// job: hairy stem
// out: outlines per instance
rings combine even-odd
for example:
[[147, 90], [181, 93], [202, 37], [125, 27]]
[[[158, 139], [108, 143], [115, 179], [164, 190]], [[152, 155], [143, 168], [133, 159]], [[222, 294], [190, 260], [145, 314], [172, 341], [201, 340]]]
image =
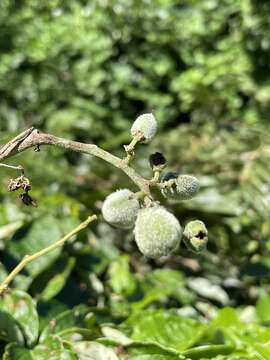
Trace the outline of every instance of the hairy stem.
[[9, 158], [30, 148], [35, 148], [41, 145], [50, 145], [64, 148], [65, 149], [88, 154], [98, 157], [118, 168], [122, 170], [146, 195], [151, 196], [149, 184], [149, 181], [140, 176], [133, 168], [129, 166], [127, 162], [115, 156], [93, 144], [87, 144], [65, 139], [49, 134], [43, 133], [36, 129], [30, 128], [13, 139], [0, 149], [0, 161], [2, 161]]
[[157, 170], [153, 172], [155, 173], [154, 174], [152, 179], [151, 180], [151, 186], [155, 185], [155, 184], [159, 183], [159, 182], [161, 171]]
[[92, 215], [94, 216], [89, 216], [87, 219], [57, 242], [31, 255], [25, 255], [21, 262], [15, 267], [12, 271], [0, 285], [0, 295], [7, 289], [9, 285], [20, 271], [30, 262], [54, 250], [59, 247], [63, 246], [67, 240], [68, 240], [75, 235], [84, 229], [93, 221], [97, 219], [97, 215]]
[[133, 159], [135, 154], [135, 148], [137, 144], [138, 143], [144, 138], [143, 134], [139, 132], [139, 133], [135, 135], [132, 139], [132, 140], [129, 145], [124, 145], [124, 149], [125, 149], [127, 155], [126, 156], [124, 159], [124, 162], [128, 164], [128, 166]]

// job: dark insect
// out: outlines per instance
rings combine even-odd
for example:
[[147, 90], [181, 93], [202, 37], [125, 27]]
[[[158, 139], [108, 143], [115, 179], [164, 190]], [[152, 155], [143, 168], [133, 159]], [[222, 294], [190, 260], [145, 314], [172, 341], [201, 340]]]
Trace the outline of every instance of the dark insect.
[[36, 207], [38, 206], [36, 201], [27, 193], [29, 192], [27, 192], [20, 194], [19, 197], [22, 202], [27, 206], [32, 205], [30, 206]]

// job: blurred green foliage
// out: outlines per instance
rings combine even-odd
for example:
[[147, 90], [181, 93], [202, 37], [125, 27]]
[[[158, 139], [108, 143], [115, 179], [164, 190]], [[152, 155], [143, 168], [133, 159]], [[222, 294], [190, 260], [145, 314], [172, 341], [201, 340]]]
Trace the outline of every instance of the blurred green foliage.
[[267, 120], [269, 109], [269, 26], [267, 19], [270, 10], [268, 0], [192, 0], [179, 2], [174, 0], [113, 0], [75, 1], [55, 0], [43, 2], [36, 0], [2, 0], [0, 7], [1, 34], [0, 41], [1, 56], [0, 75], [1, 106], [0, 111], [2, 129], [16, 130], [28, 123], [46, 127], [61, 134], [75, 129], [79, 134], [87, 131], [90, 138], [107, 140], [113, 134], [121, 135], [135, 116], [143, 110], [154, 110], [161, 124], [170, 127], [182, 121], [228, 123], [239, 120], [252, 124]]
[[[0, 0], [0, 118], [1, 144], [23, 129], [32, 125], [60, 136], [85, 142], [93, 142], [119, 155], [123, 154], [122, 145], [128, 142], [130, 125], [141, 112], [153, 110], [159, 123], [159, 134], [150, 145], [139, 147], [134, 166], [148, 178], [151, 174], [147, 158], [153, 151], [163, 151], [171, 170], [196, 175], [201, 181], [201, 191], [194, 200], [187, 202], [170, 201], [167, 205], [183, 224], [197, 217], [207, 224], [209, 235], [209, 249], [201, 255], [194, 255], [184, 248], [166, 260], [148, 261], [137, 251], [131, 232], [116, 230], [100, 221], [66, 245], [62, 251], [54, 252], [27, 266], [14, 281], [15, 291], [0, 300], [0, 348], [5, 360], [24, 359], [47, 359], [44, 348], [55, 352], [55, 359], [134, 359], [138, 360], [185, 359], [270, 359], [269, 345], [270, 215], [270, 128], [269, 121], [270, 99], [270, 28], [269, 24], [270, 4], [269, 0], [48, 0]], [[40, 206], [36, 209], [24, 207], [6, 188], [8, 178], [17, 176], [13, 170], [0, 169], [1, 180], [0, 199], [0, 280], [6, 275], [22, 257], [54, 242], [78, 224], [89, 213], [99, 213], [104, 197], [117, 188], [127, 187], [135, 189], [125, 176], [101, 161], [87, 156], [63, 152], [58, 149], [43, 148], [37, 153], [31, 150], [9, 160], [9, 164], [22, 164], [33, 185], [33, 195]]]

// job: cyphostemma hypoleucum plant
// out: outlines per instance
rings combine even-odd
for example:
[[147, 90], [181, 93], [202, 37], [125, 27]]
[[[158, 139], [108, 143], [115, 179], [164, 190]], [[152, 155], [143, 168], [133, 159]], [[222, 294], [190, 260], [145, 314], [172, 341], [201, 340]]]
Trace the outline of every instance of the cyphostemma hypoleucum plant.
[[[147, 257], [156, 259], [168, 255], [177, 250], [180, 244], [182, 235], [185, 237], [184, 242], [188, 249], [194, 252], [198, 253], [205, 249], [208, 239], [208, 234], [205, 226], [202, 221], [196, 220], [187, 224], [183, 233], [179, 220], [170, 212], [166, 208], [162, 206], [150, 195], [143, 192], [133, 193], [127, 189], [121, 189], [109, 195], [103, 203], [102, 212], [105, 220], [112, 225], [121, 228], [134, 228], [134, 234], [136, 243], [141, 253]], [[166, 159], [162, 153], [156, 152], [150, 156], [149, 161], [153, 171], [153, 177], [149, 181], [149, 186], [158, 188], [165, 198], [172, 198], [184, 201], [192, 199], [199, 191], [199, 181], [195, 176], [173, 172], [169, 172], [162, 174], [166, 166]], [[131, 133], [132, 139], [130, 144], [125, 147], [127, 154], [125, 160], [129, 165], [135, 153], [135, 147], [137, 143], [149, 143], [155, 135], [157, 130], [157, 122], [153, 114], [143, 114], [136, 119], [131, 128]]]
[[[151, 178], [147, 179], [140, 175], [131, 165], [133, 159], [135, 155], [135, 148], [140, 143], [148, 144], [156, 134], [158, 126], [155, 117], [152, 113], [139, 115], [130, 128], [131, 140], [129, 144], [124, 146], [125, 154], [122, 159], [102, 149], [94, 144], [88, 144], [57, 137], [51, 134], [44, 133], [32, 127], [24, 131], [0, 148], [0, 166], [13, 170], [20, 171], [20, 176], [10, 180], [8, 186], [8, 191], [21, 191], [19, 197], [25, 205], [37, 205], [30, 195], [31, 184], [25, 173], [23, 166], [14, 166], [3, 163], [3, 161], [32, 147], [36, 152], [44, 145], [56, 146], [68, 150], [92, 155], [102, 159], [124, 172], [138, 188], [138, 192], [133, 192], [128, 189], [120, 189], [112, 193], [103, 201], [102, 214], [105, 220], [113, 226], [123, 229], [133, 229], [136, 244], [143, 255], [155, 259], [169, 255], [178, 249], [181, 242], [182, 234], [184, 238], [184, 243], [189, 250], [198, 253], [205, 249], [208, 239], [208, 233], [203, 221], [195, 220], [188, 223], [183, 230], [178, 219], [155, 199], [153, 195], [153, 188], [158, 189], [165, 198], [173, 198], [180, 201], [186, 201], [193, 198], [199, 190], [199, 181], [195, 176], [187, 174], [180, 174], [171, 171], [164, 173], [167, 163], [165, 156], [159, 152], [155, 152], [150, 156], [149, 161], [153, 173]], [[0, 293], [4, 291], [15, 276], [27, 263], [52, 250], [57, 246], [62, 246], [69, 236], [62, 239], [53, 246], [43, 249], [37, 253], [26, 256], [10, 274], [0, 286]], [[85, 227], [90, 221], [97, 219], [95, 215], [74, 230], [76, 232]]]

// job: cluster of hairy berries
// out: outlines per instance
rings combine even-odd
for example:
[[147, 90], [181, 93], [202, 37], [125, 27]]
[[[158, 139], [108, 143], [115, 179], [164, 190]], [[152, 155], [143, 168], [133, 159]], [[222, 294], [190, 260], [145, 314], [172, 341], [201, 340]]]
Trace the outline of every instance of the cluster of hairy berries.
[[[208, 233], [203, 221], [195, 220], [188, 223], [183, 230], [177, 218], [164, 207], [146, 195], [142, 196], [127, 189], [121, 189], [109, 195], [105, 200], [102, 207], [102, 213], [105, 220], [113, 226], [123, 229], [134, 229], [135, 240], [140, 251], [147, 257], [156, 259], [163, 256], [167, 256], [178, 249], [183, 235], [185, 245], [192, 251], [198, 253], [205, 249], [208, 239]], [[154, 173], [157, 174], [157, 180], [153, 176], [152, 184], [159, 188], [164, 197], [169, 198], [174, 198], [180, 200], [188, 200], [194, 197], [197, 193], [199, 189], [199, 182], [196, 177], [190, 175], [180, 174], [173, 172], [167, 172], [160, 178], [159, 176], [166, 165], [166, 160], [162, 154], [157, 152], [151, 155], [149, 161]], [[131, 128], [131, 134], [133, 138], [137, 138], [141, 142], [148, 143], [154, 136], [157, 130], [157, 123], [153, 114], [145, 114], [138, 117], [133, 124]]]

